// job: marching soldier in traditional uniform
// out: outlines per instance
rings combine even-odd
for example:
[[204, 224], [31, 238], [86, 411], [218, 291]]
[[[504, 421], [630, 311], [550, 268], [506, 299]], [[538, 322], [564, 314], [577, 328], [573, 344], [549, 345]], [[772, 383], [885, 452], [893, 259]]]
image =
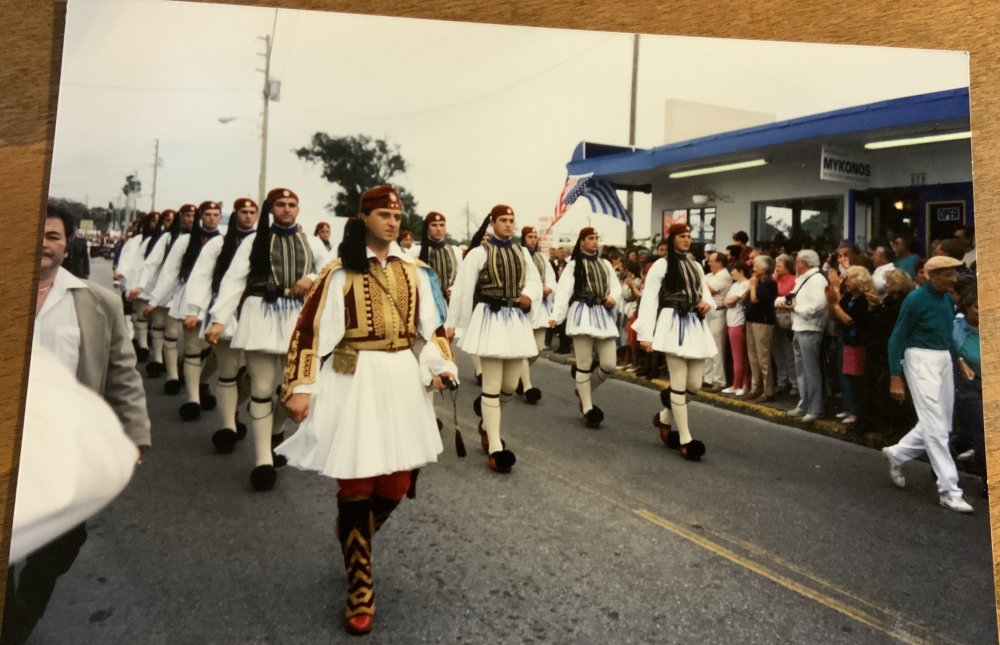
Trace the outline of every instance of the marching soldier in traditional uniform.
[[184, 323], [188, 313], [187, 292], [192, 271], [206, 243], [221, 236], [219, 225], [221, 221], [221, 205], [214, 201], [205, 201], [199, 205], [196, 219], [190, 234], [180, 238], [168, 258], [169, 269], [172, 274], [175, 262], [177, 266], [177, 288], [171, 301], [168, 313], [169, 318], [181, 325], [184, 339], [183, 377], [188, 399], [179, 409], [182, 420], [193, 420], [198, 418], [202, 410], [213, 410], [217, 403], [207, 382], [208, 373], [202, 369], [212, 349], [202, 338], [198, 328], [188, 328]]
[[446, 244], [446, 219], [440, 212], [432, 211], [425, 216], [420, 248], [419, 259], [430, 267], [438, 277], [442, 292], [446, 300], [450, 300], [452, 290], [461, 262], [461, 253], [458, 247]]
[[164, 371], [163, 357], [165, 312], [154, 309], [151, 315], [146, 313], [149, 296], [155, 286], [171, 236], [170, 231], [177, 216], [176, 211], [169, 208], [161, 212], [157, 228], [150, 236], [140, 264], [134, 270], [136, 274], [135, 284], [130, 287], [127, 298], [134, 301], [133, 305], [149, 323], [150, 351], [145, 369], [148, 376], [154, 378], [161, 376]]
[[494, 228], [487, 244], [473, 247], [465, 258], [453, 291], [447, 326], [452, 336], [457, 328], [461, 333], [458, 344], [461, 349], [479, 358], [482, 366], [482, 395], [476, 400], [475, 409], [481, 416], [480, 436], [491, 469], [499, 473], [509, 473], [516, 460], [514, 453], [506, 448], [501, 439], [501, 405], [513, 398], [521, 373], [522, 359], [538, 355], [530, 315], [531, 305], [541, 299], [541, 279], [528, 251], [513, 242], [515, 214], [511, 207], [502, 204], [494, 207], [472, 241], [480, 240], [490, 224]]
[[[587, 428], [598, 428], [604, 419], [604, 412], [592, 402], [592, 392], [607, 379], [616, 368], [616, 340], [619, 335], [617, 324], [617, 304], [621, 298], [621, 285], [610, 263], [598, 256], [599, 237], [594, 228], [586, 227], [581, 230], [569, 261], [558, 283], [553, 315], [548, 324], [551, 329], [564, 322], [567, 335], [573, 338], [576, 363], [573, 370], [576, 391]], [[593, 355], [596, 348], [599, 364], [593, 368]]]
[[170, 312], [179, 301], [182, 290], [182, 286], [178, 278], [181, 258], [191, 231], [199, 214], [197, 208], [192, 205], [183, 205], [170, 230], [170, 237], [166, 244], [154, 287], [149, 296], [149, 300], [145, 310], [146, 316], [153, 316], [155, 330], [158, 322], [162, 321], [163, 335], [163, 362], [167, 379], [164, 385], [164, 392], [171, 396], [177, 394], [181, 388], [179, 369], [178, 343], [183, 330], [181, 321]]
[[[129, 293], [138, 281], [144, 259], [152, 236], [157, 229], [160, 217], [159, 212], [152, 211], [139, 220], [137, 233], [127, 240], [121, 251], [116, 269], [115, 278], [119, 280], [119, 286], [128, 301]], [[133, 344], [136, 350], [138, 362], [142, 363], [149, 359], [149, 333], [148, 320], [143, 311], [144, 307], [132, 306]]]
[[[240, 245], [220, 286], [218, 296], [210, 311], [213, 321], [204, 336], [213, 345], [221, 339], [228, 324], [237, 317], [238, 323], [230, 345], [245, 352], [247, 370], [251, 383], [250, 418], [256, 453], [256, 465], [250, 476], [251, 486], [258, 492], [272, 489], [277, 479], [272, 447], [282, 440], [283, 413], [275, 414], [274, 395], [280, 374], [279, 357], [284, 357], [305, 296], [319, 270], [326, 262], [326, 251], [317, 237], [304, 234], [296, 224], [299, 211], [298, 196], [290, 189], [278, 188], [269, 192], [263, 208], [261, 226]], [[268, 216], [273, 213], [274, 223]]]
[[663, 441], [670, 447], [678, 450], [685, 459], [697, 461], [706, 453], [704, 443], [691, 437], [688, 421], [687, 398], [701, 390], [705, 360], [717, 351], [708, 325], [704, 318], [714, 305], [702, 268], [688, 254], [691, 244], [691, 228], [679, 222], [668, 229], [667, 255], [654, 262], [647, 274], [637, 319], [633, 326], [644, 350], [665, 352], [669, 373], [670, 389], [661, 391], [660, 395], [664, 408], [652, 419]]
[[[216, 236], [209, 240], [199, 254], [187, 282], [185, 297], [187, 310], [184, 322], [186, 332], [193, 330], [202, 333], [210, 327], [212, 320], [208, 313], [218, 293], [223, 278], [241, 244], [254, 230], [259, 215], [257, 205], [251, 198], [239, 198], [234, 202], [234, 207], [225, 236]], [[219, 453], [231, 453], [237, 441], [245, 436], [247, 427], [238, 421], [237, 410], [240, 403], [248, 394], [239, 388], [240, 363], [242, 356], [241, 350], [233, 348], [230, 343], [237, 324], [234, 317], [226, 328], [214, 347], [217, 365], [217, 398], [222, 427], [212, 435], [213, 444]]]
[[[362, 194], [359, 217], [349, 220], [337, 259], [322, 271], [307, 299], [291, 339], [282, 390], [289, 417], [302, 423], [298, 431], [276, 449], [294, 466], [338, 479], [338, 532], [349, 582], [344, 627], [354, 635], [371, 631], [375, 607], [372, 579], [372, 539], [411, 486], [411, 471], [435, 460], [443, 449], [428, 388], [443, 390], [446, 380], [455, 381], [456, 370], [443, 326], [445, 305], [428, 266], [405, 253], [396, 242], [402, 213], [399, 196], [390, 185], [380, 185]], [[418, 361], [410, 348], [418, 335], [426, 341]]]
[[[539, 352], [545, 347], [545, 337], [552, 311], [551, 303], [552, 299], [551, 295], [555, 290], [557, 282], [554, 269], [543, 254], [538, 252], [539, 235], [535, 227], [527, 226], [522, 228], [521, 235], [521, 243], [528, 251], [542, 281], [542, 296], [539, 301], [532, 306], [531, 317], [536, 346]], [[523, 360], [519, 386], [516, 393], [524, 395], [526, 403], [534, 405], [541, 399], [542, 394], [539, 388], [533, 386], [530, 374], [530, 367], [537, 359], [537, 355]]]

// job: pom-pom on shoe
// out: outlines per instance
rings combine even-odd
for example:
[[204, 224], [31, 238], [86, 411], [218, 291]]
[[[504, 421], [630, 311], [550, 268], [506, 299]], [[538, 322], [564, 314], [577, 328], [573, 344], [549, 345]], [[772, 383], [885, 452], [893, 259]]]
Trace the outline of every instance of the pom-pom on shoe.
[[699, 461], [706, 451], [705, 446], [703, 443], [697, 440], [693, 440], [685, 444], [681, 445], [679, 449], [682, 457], [690, 461]]
[[525, 402], [529, 404], [534, 405], [542, 398], [542, 394], [539, 388], [533, 387], [525, 391], [524, 395], [525, 397]]
[[217, 452], [221, 454], [228, 454], [233, 452], [236, 444], [239, 440], [237, 433], [227, 428], [223, 428], [216, 431], [212, 436], [212, 442]]
[[198, 419], [201, 413], [201, 407], [199, 403], [191, 401], [189, 401], [180, 406], [179, 411], [179, 415], [183, 421], [192, 421]]
[[256, 491], [261, 492], [272, 490], [277, 478], [274, 466], [266, 464], [255, 467], [250, 474], [250, 480], [252, 488]]
[[180, 381], [176, 379], [170, 379], [165, 382], [163, 388], [164, 393], [170, 396], [174, 396], [180, 392], [182, 385]]
[[488, 463], [489, 468], [495, 472], [502, 474], [509, 473], [516, 462], [516, 458], [513, 452], [506, 449], [489, 454]]
[[594, 429], [599, 428], [604, 419], [604, 413], [599, 407], [595, 406], [589, 410], [584, 415], [584, 419], [586, 427]]
[[148, 377], [152, 378], [156, 378], [162, 376], [165, 371], [165, 367], [162, 363], [156, 362], [147, 362], [145, 369]]

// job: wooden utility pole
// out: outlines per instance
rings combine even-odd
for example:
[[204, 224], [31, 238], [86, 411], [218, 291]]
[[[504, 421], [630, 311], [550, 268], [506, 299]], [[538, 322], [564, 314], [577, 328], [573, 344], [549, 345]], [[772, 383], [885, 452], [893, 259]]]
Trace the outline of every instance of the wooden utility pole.
[[[629, 135], [629, 146], [634, 147], [635, 143], [637, 96], [639, 47], [640, 34], [633, 34], [633, 55], [630, 112]], [[629, 190], [627, 194], [626, 208], [632, 218], [633, 222], [628, 224], [626, 228], [626, 246], [631, 246], [634, 239], [634, 232], [633, 191]]]
[[155, 211], [155, 205], [157, 181], [157, 173], [160, 160], [158, 153], [159, 144], [159, 140], [155, 139], [154, 163], [153, 166], [153, 181], [152, 190], [150, 211]]

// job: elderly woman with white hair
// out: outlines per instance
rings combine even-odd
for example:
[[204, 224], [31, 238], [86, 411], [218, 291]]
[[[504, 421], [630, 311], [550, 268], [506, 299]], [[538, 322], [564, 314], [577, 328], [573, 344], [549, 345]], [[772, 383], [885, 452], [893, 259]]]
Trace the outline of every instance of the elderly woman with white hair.
[[825, 296], [827, 281], [819, 269], [820, 261], [818, 254], [814, 250], [804, 249], [797, 254], [795, 267], [797, 275], [793, 292], [774, 301], [776, 309], [790, 310], [792, 315], [793, 347], [800, 400], [797, 406], [788, 412], [788, 416], [801, 417], [804, 422], [810, 423], [818, 419], [823, 413], [823, 390], [820, 360], [822, 343], [826, 321], [827, 300]]

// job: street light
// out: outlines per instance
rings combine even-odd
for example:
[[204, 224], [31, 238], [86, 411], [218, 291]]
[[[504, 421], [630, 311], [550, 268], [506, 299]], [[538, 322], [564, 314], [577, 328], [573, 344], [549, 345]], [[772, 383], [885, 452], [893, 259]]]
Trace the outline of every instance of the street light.
[[222, 124], [227, 124], [237, 120], [245, 120], [251, 122], [260, 128], [262, 142], [260, 160], [259, 183], [259, 198], [258, 203], [262, 204], [264, 199], [266, 182], [267, 148], [267, 134], [266, 129], [261, 122], [246, 117], [238, 116], [218, 117], [218, 122]]

